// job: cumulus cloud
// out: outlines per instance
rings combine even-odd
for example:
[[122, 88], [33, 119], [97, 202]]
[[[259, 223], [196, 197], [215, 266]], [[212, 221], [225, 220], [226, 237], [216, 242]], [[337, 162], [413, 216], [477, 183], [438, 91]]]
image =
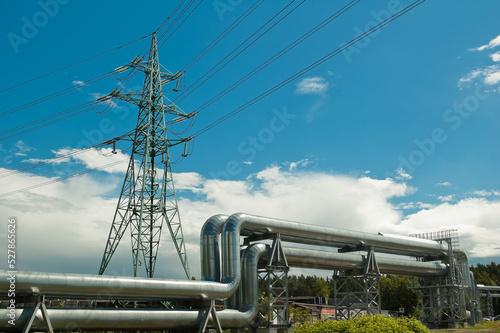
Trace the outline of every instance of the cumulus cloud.
[[[271, 166], [240, 181], [207, 179], [196, 173], [179, 173], [174, 175], [179, 194], [179, 206], [193, 274], [199, 276], [199, 232], [205, 220], [214, 214], [243, 212], [335, 227], [376, 232], [384, 226], [391, 226], [401, 219], [401, 213], [396, 210], [389, 201], [393, 197], [404, 196], [407, 186], [387, 180], [379, 180], [366, 177], [359, 178], [321, 173], [290, 171], [279, 166]], [[20, 255], [24, 259], [18, 268], [32, 270], [67, 271], [93, 273], [97, 271], [118, 199], [108, 197], [110, 191], [119, 187], [121, 182], [108, 180], [97, 182], [88, 175], [15, 195], [0, 202], [0, 215], [3, 223], [11, 216], [15, 216], [23, 226], [19, 231], [23, 249]], [[165, 232], [158, 263], [158, 275], [182, 277], [180, 262], [173, 248], [168, 232]], [[9, 185], [2, 188], [6, 191], [46, 181], [50, 178], [20, 173], [11, 177]], [[131, 267], [128, 231], [119, 248], [124, 248], [110, 264], [119, 273], [124, 266]], [[65, 263], [71, 260], [80, 262], [81, 268]], [[192, 191], [195, 196], [183, 195], [184, 191]]]
[[402, 168], [400, 168], [396, 170], [397, 179], [402, 180], [411, 180], [412, 178], [413, 177]]
[[295, 93], [299, 95], [309, 94], [313, 94], [318, 95], [326, 93], [328, 89], [329, 83], [322, 77], [311, 77], [309, 78], [305, 78], [300, 81], [296, 86]]
[[[497, 218], [500, 214], [500, 203], [482, 198], [469, 198], [453, 203], [447, 202], [434, 205], [418, 202], [396, 205], [390, 202], [396, 198], [405, 198], [413, 191], [404, 183], [388, 179], [381, 180], [366, 176], [351, 176], [321, 172], [306, 171], [307, 160], [297, 162], [270, 166], [242, 180], [218, 180], [204, 177], [196, 172], [175, 173], [174, 178], [178, 192], [179, 208], [192, 275], [199, 277], [199, 233], [205, 220], [215, 214], [230, 214], [242, 212], [344, 229], [376, 233], [380, 231], [404, 235], [433, 231], [439, 228], [459, 228], [463, 249], [478, 257], [500, 255], [494, 249], [498, 242], [495, 238], [499, 230]], [[5, 231], [8, 217], [15, 217], [18, 221], [19, 269], [61, 272], [97, 273], [118, 200], [116, 196], [122, 181], [121, 177], [94, 178], [90, 174], [3, 198], [0, 202], [0, 228]], [[183, 278], [183, 271], [168, 232], [164, 228], [156, 272], [156, 277]], [[130, 231], [127, 231], [110, 264], [107, 274], [131, 275]], [[3, 193], [52, 179], [26, 173], [18, 173], [2, 180]], [[405, 217], [400, 209], [418, 209], [415, 213]], [[4, 260], [5, 253], [0, 252], [0, 260]]]
[[447, 187], [451, 186], [451, 183], [449, 182], [442, 182], [435, 184], [438, 186], [443, 186]]
[[458, 85], [461, 90], [465, 87], [469, 87], [475, 80], [481, 79], [485, 84], [490, 85], [494, 85], [500, 82], [500, 65], [492, 65], [483, 68], [479, 68], [472, 71], [467, 74], [459, 79]]
[[398, 208], [406, 210], [411, 209], [428, 209], [433, 207], [433, 205], [428, 203], [418, 202], [405, 202], [407, 203], [402, 203], [398, 205]]
[[460, 241], [460, 247], [467, 252], [470, 257], [491, 257], [500, 256], [500, 243], [498, 236], [500, 229], [498, 222], [498, 217], [500, 213], [500, 202], [496, 201], [489, 201], [483, 198], [466, 198], [454, 204], [448, 203], [443, 203], [426, 210], [422, 210], [414, 214], [407, 216], [400, 224], [395, 227], [397, 231], [404, 234], [415, 234], [424, 231], [430, 231], [456, 229], [458, 230]]
[[493, 190], [489, 191], [485, 190], [473, 190], [475, 191], [471, 191], [469, 194], [473, 196], [485, 197], [492, 196], [500, 196], [500, 192], [498, 191]]
[[445, 196], [438, 196], [438, 200], [440, 200], [442, 202], [449, 202], [455, 200], [455, 196], [453, 195], [447, 195]]
[[[25, 161], [33, 164], [40, 163], [51, 164], [74, 163], [83, 164], [87, 169], [100, 170], [110, 173], [125, 173], [128, 165], [126, 162], [131, 158], [128, 154], [124, 153], [120, 150], [116, 150], [116, 153], [113, 153], [113, 149], [110, 147], [108, 148], [101, 148], [81, 149], [65, 148], [52, 151], [54, 153], [55, 157], [47, 159], [32, 158]], [[104, 169], [103, 166], [107, 166]]]
[[492, 49], [500, 45], [500, 35], [499, 35], [493, 39], [487, 44], [483, 45], [479, 47], [470, 49], [472, 51], [482, 51], [486, 49]]
[[25, 143], [21, 140], [18, 140], [14, 145], [12, 149], [11, 150], [14, 154], [16, 156], [27, 156], [27, 152], [28, 153], [37, 149], [33, 148], [35, 147], [31, 147]]
[[500, 51], [492, 54], [490, 54], [491, 59], [496, 62], [499, 62], [500, 60]]

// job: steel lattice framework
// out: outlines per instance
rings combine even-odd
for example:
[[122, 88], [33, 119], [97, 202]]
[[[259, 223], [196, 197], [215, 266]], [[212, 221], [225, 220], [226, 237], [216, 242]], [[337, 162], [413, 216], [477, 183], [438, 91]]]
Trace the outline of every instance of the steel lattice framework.
[[190, 274], [174, 185], [169, 154], [170, 147], [189, 141], [190, 138], [173, 140], [167, 139], [166, 116], [175, 116], [174, 121], [183, 120], [192, 116], [181, 111], [174, 104], [165, 104], [161, 87], [171, 82], [177, 82], [183, 73], [168, 74], [161, 71], [159, 62], [156, 36], [154, 33], [147, 61], [137, 57], [130, 64], [118, 68], [117, 71], [124, 71], [131, 68], [143, 72], [145, 77], [142, 91], [126, 93], [115, 90], [108, 95], [111, 98], [116, 98], [137, 105], [139, 109], [138, 119], [133, 141], [132, 151], [127, 171], [100, 267], [99, 274], [103, 274], [128, 226], [131, 232], [134, 276], [138, 276], [140, 267], [143, 262], [148, 276], [153, 278], [163, 225], [166, 223], [187, 277], [190, 278]]

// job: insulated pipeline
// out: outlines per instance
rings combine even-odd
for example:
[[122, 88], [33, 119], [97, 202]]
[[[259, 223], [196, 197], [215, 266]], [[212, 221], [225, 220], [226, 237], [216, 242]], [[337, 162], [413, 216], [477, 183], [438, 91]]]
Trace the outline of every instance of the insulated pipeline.
[[[183, 329], [199, 327], [207, 309], [177, 310], [169, 310], [151, 309], [147, 310], [125, 309], [48, 309], [48, 315], [55, 331], [71, 331], [79, 329], [94, 330], [113, 330], [122, 329], [126, 330], [137, 329], [157, 330], [172, 329]], [[267, 257], [270, 249], [263, 244], [254, 244], [246, 249], [242, 256], [242, 272], [244, 286], [242, 290], [239, 309], [227, 309], [216, 312], [221, 324], [225, 328], [234, 328], [246, 326], [252, 321], [256, 314], [258, 305], [258, 282], [257, 271], [259, 259]], [[25, 325], [30, 309], [16, 309], [15, 314], [17, 319], [14, 326], [9, 325], [4, 327], [8, 331], [17, 331]], [[31, 329], [45, 329], [41, 312], [39, 310]], [[0, 309], [0, 316], [7, 319], [8, 309]]]
[[243, 236], [256, 236], [274, 233], [279, 233], [282, 240], [297, 243], [344, 248], [342, 247], [355, 248], [362, 246], [373, 246], [375, 251], [378, 252], [409, 256], [424, 257], [435, 259], [445, 258], [448, 254], [448, 248], [435, 241], [408, 237], [404, 237], [385, 236], [367, 233], [314, 225], [241, 213], [237, 213], [230, 216], [224, 225], [223, 232], [227, 237], [232, 237], [237, 234]]
[[[419, 254], [435, 254], [442, 251], [440, 244], [406, 240], [400, 240], [372, 234], [351, 232], [335, 229], [243, 214], [237, 214], [227, 217], [219, 215], [211, 218], [207, 226], [203, 228], [201, 236], [202, 260], [202, 273], [204, 281], [194, 281], [91, 275], [35, 272], [16, 272], [16, 290], [20, 293], [35, 293], [52, 296], [81, 297], [111, 299], [225, 299], [234, 293], [240, 282], [240, 235], [251, 235], [257, 232], [279, 232], [283, 238], [298, 243], [317, 244], [312, 240], [327, 241], [330, 246], [360, 242], [386, 249], [393, 245], [398, 252], [405, 244], [413, 251], [420, 250]], [[221, 224], [222, 226], [222, 278], [219, 278], [219, 254], [218, 240]], [[9, 284], [7, 271], [0, 271], [0, 288], [7, 290]], [[420, 265], [410, 260], [408, 266], [402, 270], [407, 274], [411, 274], [412, 266]], [[342, 265], [359, 265], [360, 258], [351, 257], [354, 262], [343, 261]], [[327, 269], [342, 269], [331, 266]], [[386, 271], [391, 269], [389, 264]]]

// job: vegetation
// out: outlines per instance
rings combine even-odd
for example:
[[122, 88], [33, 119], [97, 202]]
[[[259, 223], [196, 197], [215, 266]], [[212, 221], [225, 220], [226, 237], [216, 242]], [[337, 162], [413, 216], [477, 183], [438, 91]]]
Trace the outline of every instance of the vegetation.
[[430, 331], [416, 319], [402, 318], [397, 319], [380, 315], [376, 316], [367, 316], [359, 318], [356, 318], [345, 321], [338, 321], [330, 320], [320, 321], [310, 325], [306, 324], [303, 324], [295, 328], [294, 333], [321, 333], [325, 332], [336, 333], [369, 333], [378, 332], [383, 333], [387, 332], [396, 333], [427, 333]]
[[384, 310], [398, 311], [400, 308], [404, 308], [404, 315], [406, 316], [420, 318], [421, 312], [418, 306], [420, 302], [420, 296], [419, 292], [413, 289], [409, 289], [408, 286], [417, 282], [415, 277], [404, 276], [388, 275], [380, 278], [380, 283], [381, 305]]
[[[490, 286], [500, 286], [500, 264], [496, 264], [492, 261], [490, 265], [477, 264], [475, 267], [471, 265], [470, 269], [474, 274], [477, 283]], [[500, 314], [500, 298], [494, 298], [493, 302], [494, 314]]]
[[476, 325], [472, 327], [467, 328], [467, 330], [472, 330], [470, 331], [479, 330], [483, 330], [491, 333], [494, 332], [500, 332], [500, 321], [491, 321], [487, 322], [484, 322]]
[[[386, 275], [380, 278], [381, 292], [381, 303], [384, 310], [398, 311], [401, 307], [405, 309], [405, 316], [420, 317], [420, 312], [418, 308], [420, 301], [419, 292], [408, 288], [408, 285], [415, 284], [416, 277]], [[289, 296], [296, 296], [334, 297], [334, 283], [332, 279], [325, 279], [321, 277], [299, 275], [301, 276], [289, 276]]]
[[292, 307], [289, 307], [289, 313], [291, 318], [293, 318], [293, 322], [296, 323], [309, 323], [311, 320], [311, 315], [309, 310], [303, 308], [297, 307]]

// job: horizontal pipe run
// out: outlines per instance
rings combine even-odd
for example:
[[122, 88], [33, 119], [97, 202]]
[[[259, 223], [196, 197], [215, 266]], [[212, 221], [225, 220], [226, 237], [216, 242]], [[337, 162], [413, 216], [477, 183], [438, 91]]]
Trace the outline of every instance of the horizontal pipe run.
[[500, 292], [500, 286], [489, 286], [481, 285], [477, 285], [478, 289], [481, 290], [486, 290]]
[[[145, 329], [149, 330], [182, 329], [199, 327], [207, 309], [179, 310], [171, 310], [151, 309], [147, 310], [127, 309], [48, 309], [47, 312], [54, 330], [59, 331], [71, 331], [79, 329], [92, 330], [128, 330]], [[241, 305], [239, 309], [226, 309], [216, 312], [223, 328], [236, 328], [248, 325], [256, 315], [258, 304], [258, 281], [257, 272], [259, 260], [267, 256], [270, 249], [263, 244], [255, 244], [245, 250], [242, 257], [242, 273], [244, 286], [241, 295]], [[16, 332], [25, 325], [27, 318], [31, 313], [31, 309], [15, 309], [16, 319], [15, 326], [9, 325], [2, 328]], [[32, 328], [36, 330], [45, 328], [41, 311], [38, 311]], [[0, 309], [0, 317], [5, 318], [10, 313], [8, 309]]]
[[[15, 276], [16, 293], [21, 294], [40, 294], [51, 297], [63, 296], [70, 297], [77, 297], [97, 299], [142, 299], [146, 300], [153, 299], [224, 299], [233, 294], [239, 282], [239, 277], [225, 283], [204, 281], [178, 280], [172, 280], [153, 278], [146, 278], [96, 275], [36, 272], [18, 271]], [[4, 270], [0, 270], [0, 289], [8, 290], [10, 274]]]
[[[153, 309], [149, 310], [111, 309], [48, 309], [49, 318], [55, 330], [78, 329], [94, 330], [119, 329], [178, 329], [198, 327], [206, 310], [163, 310]], [[270, 247], [263, 244], [254, 244], [246, 249], [242, 257], [242, 285], [238, 303], [242, 305], [237, 309], [225, 309], [217, 313], [222, 326], [226, 328], [244, 326], [253, 320], [258, 304], [258, 287], [257, 270], [259, 261], [267, 257], [270, 253]], [[307, 268], [328, 269], [359, 270], [363, 268], [365, 257], [358, 255], [328, 252], [308, 249], [288, 248], [284, 247], [283, 250], [290, 266]], [[441, 264], [378, 258], [377, 261], [382, 272], [400, 273], [404, 274], [418, 270], [420, 275], [431, 276], [446, 274], [446, 266]], [[23, 314], [23, 309], [17, 309], [16, 314], [20, 319], [15, 325], [23, 325], [27, 313]], [[33, 327], [36, 329], [44, 327], [40, 311]], [[1, 309], [0, 315], [7, 315], [7, 310]]]
[[[282, 238], [288, 238], [298, 243], [314, 244], [313, 240], [315, 236], [320, 240], [329, 240], [335, 245], [357, 235], [357, 241], [377, 246], [387, 237], [362, 233], [349, 232], [349, 236], [342, 230], [242, 214], [235, 214], [228, 218], [222, 215], [214, 216], [208, 220], [201, 233], [202, 262], [206, 260], [202, 267], [204, 281], [171, 280], [143, 278], [72, 274], [31, 272], [17, 272], [16, 277], [16, 290], [21, 293], [36, 293], [52, 296], [82, 297], [104, 299], [174, 299], [178, 298], [191, 299], [225, 299], [234, 293], [240, 281], [240, 233], [250, 235], [255, 230], [265, 230], [269, 232], [280, 232]], [[383, 259], [378, 264], [388, 273], [402, 271], [409, 275], [428, 274], [425, 267], [413, 262], [409, 265], [402, 264], [397, 269], [389, 262], [385, 269]], [[350, 261], [338, 259], [347, 257], [337, 256], [332, 260], [337, 260], [338, 267], [332, 264], [327, 269], [340, 269], [347, 266], [360, 267], [360, 257], [351, 257]], [[223, 224], [222, 233], [223, 275], [222, 282], [218, 282], [220, 269], [218, 258], [219, 254], [218, 237]], [[438, 243], [429, 243], [418, 240], [409, 245], [416, 249], [416, 244], [424, 247], [427, 252], [429, 246], [434, 252], [441, 248]], [[8, 287], [8, 271], [0, 271], [0, 288]], [[412, 240], [397, 240], [398, 247]], [[375, 237], [376, 242], [369, 243], [370, 237]], [[413, 267], [416, 271], [412, 272]]]
[[[331, 270], [354, 271], [359, 272], [363, 271], [366, 260], [365, 256], [353, 254], [338, 253], [308, 249], [283, 247], [283, 251], [287, 259], [288, 263], [291, 267], [296, 267], [317, 269], [324, 270]], [[376, 256], [376, 260], [381, 274], [391, 274], [428, 277], [441, 276], [445, 276], [449, 273], [446, 265], [438, 262], [422, 262], [411, 260], [406, 260]]]
[[223, 233], [237, 232], [240, 236], [255, 236], [275, 233], [279, 233], [282, 240], [297, 243], [344, 248], [342, 247], [355, 248], [367, 246], [373, 246], [375, 251], [378, 252], [435, 259], [445, 258], [448, 254], [448, 248], [437, 242], [429, 240], [402, 238], [387, 236], [320, 226], [278, 219], [263, 217], [241, 213], [230, 215], [223, 227]]

